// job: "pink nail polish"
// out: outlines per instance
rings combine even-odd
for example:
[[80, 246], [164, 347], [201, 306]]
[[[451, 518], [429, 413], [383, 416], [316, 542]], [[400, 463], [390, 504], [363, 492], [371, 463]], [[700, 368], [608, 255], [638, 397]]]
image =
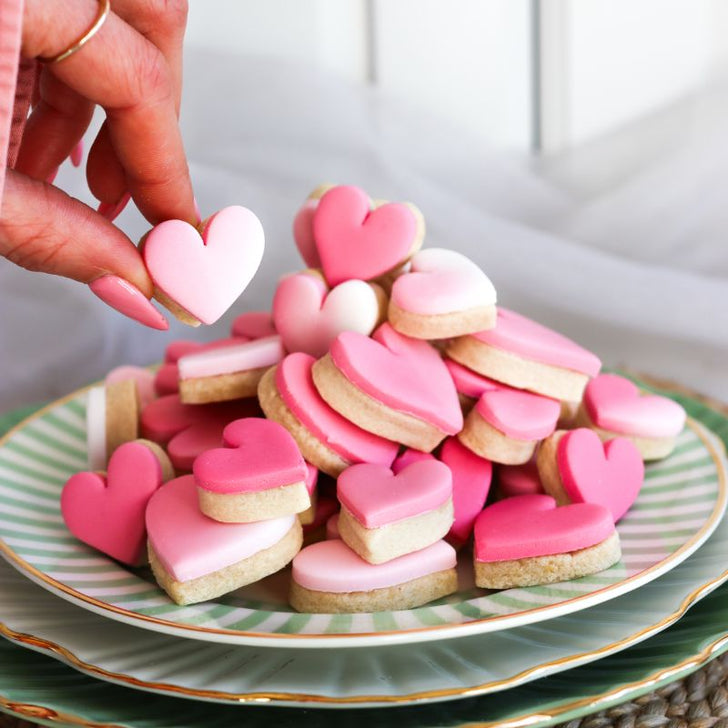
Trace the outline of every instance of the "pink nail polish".
[[112, 223], [124, 209], [130, 200], [130, 194], [126, 192], [117, 203], [110, 203], [102, 202], [98, 205], [97, 212], [110, 221]]
[[121, 313], [149, 327], [160, 330], [168, 330], [169, 324], [165, 318], [135, 286], [122, 278], [115, 275], [108, 274], [97, 279], [90, 283], [89, 287], [94, 294], [107, 304]]

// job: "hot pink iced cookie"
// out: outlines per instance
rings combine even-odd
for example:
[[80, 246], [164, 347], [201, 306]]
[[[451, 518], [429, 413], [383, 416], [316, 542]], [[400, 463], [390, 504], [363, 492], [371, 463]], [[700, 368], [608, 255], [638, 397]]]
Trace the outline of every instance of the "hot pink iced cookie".
[[305, 458], [321, 470], [335, 477], [352, 463], [371, 462], [389, 466], [397, 454], [397, 445], [360, 428], [331, 408], [321, 397], [314, 385], [312, 375], [313, 357], [300, 352], [289, 355], [276, 367], [265, 374], [260, 383], [258, 391], [260, 403], [267, 417], [281, 424], [292, 434]]
[[330, 184], [323, 184], [313, 190], [295, 216], [293, 226], [293, 234], [296, 245], [306, 265], [311, 268], [321, 268], [321, 263], [314, 236], [313, 225], [313, 219], [321, 197], [326, 192], [334, 186]]
[[402, 265], [421, 246], [424, 235], [424, 222], [420, 213], [413, 205], [402, 203], [387, 203], [373, 209], [368, 195], [361, 189], [351, 186], [339, 186], [331, 188], [322, 196], [313, 216], [313, 228], [314, 238], [326, 279], [332, 287], [351, 279], [369, 280], [380, 276]]
[[61, 511], [67, 527], [76, 538], [118, 561], [134, 566], [144, 563], [146, 538], [145, 519], [145, 509], [150, 498], [163, 482], [163, 473], [172, 470], [164, 453], [140, 441], [122, 444], [110, 458], [107, 473], [83, 472], [73, 475], [66, 483], [61, 494]]
[[538, 454], [537, 463], [539, 472], [545, 491], [554, 497], [558, 503], [596, 503], [604, 506], [612, 513], [614, 522], [618, 521], [628, 510], [639, 494], [644, 478], [644, 463], [635, 445], [627, 438], [616, 438], [603, 443], [595, 432], [584, 427], [567, 432], [558, 431], [543, 443]]
[[490, 461], [476, 455], [466, 448], [455, 438], [448, 438], [443, 445], [439, 457], [442, 462], [450, 468], [452, 474], [453, 490], [454, 520], [446, 539], [456, 547], [462, 546], [470, 537], [476, 517], [482, 510], [487, 499], [490, 488], [492, 475], [492, 465]]
[[408, 336], [425, 339], [442, 339], [476, 332], [492, 328], [496, 319], [496, 291], [490, 280], [476, 264], [464, 255], [452, 250], [434, 248], [420, 251], [413, 256], [409, 270], [396, 279], [392, 287], [389, 308], [389, 321], [395, 329]]
[[304, 352], [317, 357], [323, 356], [336, 336], [343, 331], [355, 331], [368, 336], [382, 320], [387, 299], [381, 289], [360, 280], [349, 280], [330, 290], [322, 279], [309, 273], [301, 273], [285, 277], [279, 283], [273, 299], [273, 321], [287, 352]]
[[499, 307], [496, 328], [455, 339], [449, 343], [446, 349], [447, 355], [476, 372], [517, 388], [529, 390], [556, 399], [572, 402], [580, 400], [588, 380], [599, 373], [601, 362], [595, 355], [560, 334], [516, 313]]
[[314, 522], [316, 513], [317, 495], [317, 485], [319, 472], [316, 467], [307, 462], [307, 475], [305, 483], [309, 496], [311, 504], [308, 509], [299, 513], [299, 519], [302, 525], [308, 525]]
[[155, 285], [155, 297], [183, 322], [193, 325], [213, 323], [221, 317], [245, 289], [257, 270], [262, 258], [264, 246], [264, 235], [261, 223], [250, 210], [239, 206], [231, 206], [219, 211], [201, 224], [198, 229], [181, 220], [169, 220], [156, 225], [144, 239], [142, 249], [145, 264]]
[[603, 440], [621, 436], [628, 437], [637, 447], [645, 460], [659, 459], [670, 454], [674, 448], [676, 436], [684, 429], [686, 417], [685, 410], [676, 402], [666, 397], [641, 393], [637, 386], [626, 378], [611, 374], [602, 374], [589, 382], [585, 390], [582, 404], [577, 417], [578, 424], [593, 428]]
[[271, 313], [266, 311], [253, 311], [243, 313], [237, 316], [232, 325], [231, 330], [231, 335], [235, 337], [242, 337], [248, 340], [254, 340], [275, 335], [277, 333], [273, 324]]
[[299, 612], [364, 612], [412, 608], [457, 591], [456, 556], [454, 549], [442, 540], [421, 551], [403, 556], [383, 564], [372, 565], [362, 559], [341, 540], [328, 540], [306, 547], [294, 559], [289, 602]]
[[544, 494], [535, 458], [522, 465], [510, 466], [502, 465], [498, 467], [497, 472], [498, 494], [500, 498], [505, 498], [523, 495]]
[[537, 443], [554, 432], [561, 410], [560, 402], [527, 392], [510, 389], [498, 389], [484, 392], [466, 419], [465, 426], [458, 436], [461, 442], [476, 454], [495, 462], [511, 465], [526, 463], [533, 456]]
[[415, 462], [431, 460], [435, 460], [435, 458], [432, 454], [409, 448], [407, 448], [395, 459], [391, 466], [392, 472], [396, 475], [402, 470]]
[[590, 503], [575, 504], [557, 508], [554, 499], [545, 495], [525, 495], [500, 501], [486, 508], [477, 518], [474, 530], [475, 544], [474, 553], [476, 585], [484, 588], [502, 589], [565, 581], [601, 571], [616, 563], [620, 557], [619, 541], [610, 512], [602, 506]]
[[376, 330], [372, 339], [352, 332], [344, 332], [333, 342], [329, 353], [313, 366], [313, 379], [319, 393], [333, 408], [362, 428], [386, 438], [425, 452], [433, 450], [447, 435], [457, 434], [462, 427], [462, 414], [453, 381], [438, 353], [428, 343], [400, 335], [387, 322]]
[[150, 501], [146, 513], [150, 561], [155, 577], [160, 585], [177, 604], [189, 604], [212, 599], [277, 571], [287, 564], [299, 550], [302, 542], [301, 527], [296, 517], [291, 515], [254, 523], [238, 524], [220, 523], [204, 516], [198, 508], [196, 487], [193, 476], [184, 476], [168, 482]]
[[129, 365], [123, 365], [115, 368], [108, 372], [104, 380], [105, 384], [113, 384], [120, 381], [131, 380], [136, 383], [140, 406], [144, 407], [156, 397], [154, 384], [155, 374], [148, 369], [141, 367]]
[[197, 484], [201, 511], [212, 518], [224, 522], [251, 522], [304, 511], [311, 505], [306, 483], [308, 468], [292, 436], [278, 423], [258, 418], [246, 418], [231, 422], [223, 432], [224, 447], [203, 452], [193, 463], [193, 472]]

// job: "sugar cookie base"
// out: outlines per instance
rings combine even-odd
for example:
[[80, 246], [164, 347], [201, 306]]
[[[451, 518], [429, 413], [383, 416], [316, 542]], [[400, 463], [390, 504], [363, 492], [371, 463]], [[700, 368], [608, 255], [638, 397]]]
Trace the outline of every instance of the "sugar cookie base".
[[197, 491], [200, 510], [211, 519], [226, 523], [248, 523], [277, 518], [282, 516], [301, 513], [309, 508], [311, 503], [305, 482], [299, 482], [265, 490], [230, 493], [220, 493], [211, 491], [198, 486]]
[[527, 463], [535, 451], [538, 440], [522, 440], [509, 437], [486, 421], [478, 412], [477, 408], [473, 408], [467, 416], [463, 429], [457, 436], [461, 443], [477, 455], [493, 462], [508, 465], [517, 465]]
[[206, 377], [183, 379], [179, 380], [179, 393], [180, 401], [186, 404], [201, 404], [246, 398], [256, 396], [258, 383], [269, 367], [260, 368]]
[[369, 612], [410, 609], [458, 591], [457, 572], [454, 568], [423, 576], [401, 584], [369, 591], [347, 592], [333, 592], [309, 590], [292, 580], [288, 603], [299, 612], [312, 613], [346, 613]]
[[581, 401], [584, 389], [590, 378], [586, 374], [525, 358], [482, 342], [472, 336], [463, 336], [450, 341], [446, 349], [447, 356], [482, 375], [517, 388], [534, 392], [551, 398], [572, 402]]
[[302, 547], [302, 527], [296, 518], [293, 526], [281, 540], [272, 546], [236, 563], [206, 575], [184, 582], [177, 581], [163, 566], [150, 543], [148, 545], [149, 562], [158, 584], [170, 597], [178, 605], [194, 604], [216, 598], [248, 584], [255, 582], [278, 571], [289, 564]]
[[621, 557], [619, 537], [616, 531], [606, 539], [592, 546], [569, 553], [531, 557], [513, 560], [494, 562], [482, 562], [475, 560], [475, 582], [478, 587], [489, 589], [507, 589], [548, 584], [571, 580], [603, 571], [618, 562]]
[[296, 442], [305, 460], [320, 470], [334, 477], [338, 477], [341, 472], [352, 464], [320, 441], [295, 415], [289, 408], [281, 396], [275, 383], [275, 373], [277, 367], [273, 367], [263, 375], [258, 386], [258, 396], [261, 408], [267, 418], [277, 422], [285, 428], [292, 436]]
[[314, 384], [324, 400], [335, 410], [361, 428], [379, 436], [425, 452], [430, 452], [448, 435], [432, 424], [408, 414], [391, 408], [365, 393], [348, 380], [335, 365], [329, 353], [313, 364], [313, 376]]
[[120, 445], [139, 438], [140, 407], [137, 386], [135, 380], [124, 380], [105, 386], [106, 413], [106, 453], [107, 463], [113, 453]]
[[542, 441], [537, 454], [536, 462], [539, 475], [544, 492], [554, 498], [559, 506], [571, 504], [571, 499], [567, 494], [562, 481], [558, 466], [557, 454], [559, 442], [567, 431], [558, 430], [549, 437]]
[[155, 456], [158, 460], [162, 471], [162, 484], [172, 479], [176, 476], [175, 470], [165, 450], [159, 444], [143, 438], [139, 438], [133, 441], [146, 446]]
[[389, 321], [393, 328], [404, 335], [419, 339], [443, 339], [460, 336], [494, 328], [496, 323], [496, 305], [478, 307], [463, 311], [439, 314], [423, 314], [406, 310], [399, 306], [390, 299], [388, 313]]
[[171, 313], [181, 322], [192, 327], [199, 327], [202, 322], [181, 306], [155, 285], [153, 296], [157, 301]]
[[648, 461], [663, 459], [671, 454], [676, 444], [676, 437], [650, 437], [630, 435], [601, 428], [595, 425], [582, 403], [577, 413], [575, 427], [586, 427], [594, 430], [603, 442], [617, 437], [621, 437], [631, 440], [637, 448], [641, 455], [643, 460]]
[[375, 528], [365, 528], [342, 503], [338, 523], [339, 537], [363, 559], [372, 564], [380, 564], [412, 552], [418, 551], [445, 537], [452, 525], [454, 517], [452, 497], [434, 510]]

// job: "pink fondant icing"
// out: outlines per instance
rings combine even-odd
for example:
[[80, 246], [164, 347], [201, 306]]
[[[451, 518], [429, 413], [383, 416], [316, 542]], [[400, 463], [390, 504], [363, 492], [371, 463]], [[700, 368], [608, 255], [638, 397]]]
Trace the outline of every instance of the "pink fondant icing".
[[535, 460], [531, 460], [527, 464], [512, 466], [502, 465], [498, 465], [497, 476], [500, 497], [512, 497], [522, 495], [539, 494], [544, 492], [536, 464]]
[[484, 392], [476, 405], [477, 412], [484, 420], [508, 437], [520, 440], [540, 440], [554, 432], [561, 410], [561, 405], [558, 401], [523, 391], [501, 389]]
[[395, 459], [391, 466], [392, 471], [395, 475], [413, 463], [425, 460], [435, 460], [434, 456], [430, 453], [424, 452], [410, 448], [407, 448]]
[[149, 448], [138, 442], [129, 442], [118, 447], [111, 456], [106, 475], [93, 472], [83, 472], [73, 475], [67, 482], [61, 494], [61, 511], [67, 527], [76, 538], [119, 561], [131, 565], [138, 565], [144, 561], [146, 540], [145, 511], [150, 497], [162, 485], [162, 469], [158, 459]]
[[471, 309], [496, 305], [496, 290], [487, 275], [470, 259], [454, 250], [432, 248], [420, 251], [412, 257], [410, 271], [398, 277], [392, 286], [391, 299], [398, 307], [411, 312], [424, 315], [438, 315], [455, 313]]
[[289, 354], [278, 366], [275, 375], [276, 386], [285, 404], [310, 433], [349, 463], [365, 462], [382, 464], [388, 467], [396, 456], [398, 447], [395, 443], [367, 432], [352, 423], [330, 407], [321, 397], [313, 384], [312, 369], [315, 359], [304, 353]]
[[285, 354], [279, 335], [251, 341], [235, 345], [215, 348], [201, 352], [189, 354], [180, 358], [178, 362], [180, 379], [200, 378], [240, 372], [272, 366], [282, 359]]
[[373, 339], [350, 331], [340, 334], [332, 344], [330, 351], [333, 362], [349, 381], [366, 394], [391, 408], [414, 416], [431, 423], [446, 434], [453, 435], [460, 431], [463, 425], [462, 413], [453, 380], [439, 355], [429, 344], [399, 334], [386, 322], [374, 332]]
[[218, 522], [203, 515], [199, 510], [196, 486], [193, 476], [189, 475], [172, 480], [157, 492], [147, 506], [146, 519], [149, 541], [164, 567], [177, 581], [184, 582], [216, 572], [275, 545], [291, 530], [296, 516], [290, 515], [270, 520], [242, 524]]
[[136, 382], [140, 406], [144, 407], [150, 402], [155, 399], [156, 395], [154, 383], [155, 377], [154, 373], [145, 368], [128, 365], [122, 365], [111, 370], [105, 377], [105, 384], [108, 385], [122, 381], [131, 380]]
[[597, 503], [609, 508], [615, 523], [625, 514], [639, 494], [644, 478], [644, 463], [639, 451], [630, 439], [618, 437], [603, 443], [595, 432], [585, 427], [566, 432], [560, 439], [557, 449], [557, 464], [565, 492], [573, 502]]
[[313, 226], [314, 238], [326, 280], [333, 286], [351, 279], [368, 280], [380, 276], [404, 262], [409, 256], [418, 233], [418, 224], [414, 212], [404, 203], [387, 203], [373, 210], [368, 195], [361, 189], [351, 186], [337, 186], [327, 191], [321, 198], [313, 216]]
[[365, 528], [376, 528], [419, 515], [440, 508], [452, 495], [452, 475], [448, 465], [433, 459], [412, 463], [395, 475], [390, 469], [380, 465], [368, 464], [353, 465], [342, 472], [337, 481], [337, 493], [339, 500]]
[[339, 518], [339, 514], [335, 513], [334, 515], [330, 516], [326, 522], [326, 539], [330, 540], [333, 539], [339, 539], [340, 535], [338, 526]]
[[660, 395], [641, 395], [637, 386], [626, 378], [612, 374], [602, 374], [589, 382], [585, 390], [583, 400], [590, 418], [597, 427], [627, 435], [656, 438], [673, 437], [680, 433], [685, 425], [686, 415], [685, 410], [676, 402]]
[[288, 431], [276, 422], [259, 418], [244, 418], [230, 423], [223, 431], [223, 441], [226, 447], [205, 451], [193, 463], [193, 473], [199, 487], [218, 493], [232, 493], [267, 490], [306, 481], [308, 474], [308, 469], [297, 445]]
[[515, 312], [499, 307], [497, 314], [497, 323], [494, 329], [473, 334], [478, 340], [497, 348], [502, 349], [527, 359], [583, 373], [591, 377], [596, 376], [601, 368], [601, 362], [595, 355], [564, 336]]
[[591, 503], [578, 503], [557, 508], [554, 499], [546, 495], [525, 495], [502, 500], [486, 508], [476, 519], [474, 530], [476, 560], [482, 562], [506, 561], [572, 552], [598, 544], [608, 538], [614, 531], [614, 524], [609, 510], [599, 505]]
[[478, 399], [484, 392], [499, 389], [511, 389], [510, 387], [478, 374], [451, 359], [444, 359], [445, 364], [455, 384], [457, 391], [467, 397]]
[[348, 280], [329, 291], [327, 286], [318, 276], [302, 273], [285, 277], [279, 283], [273, 299], [273, 319], [287, 352], [304, 352], [317, 357], [323, 356], [336, 336], [343, 331], [355, 331], [368, 336], [375, 327], [380, 317], [380, 306], [377, 296], [371, 286], [360, 280]]
[[305, 484], [310, 496], [312, 496], [316, 489], [318, 478], [319, 471], [316, 467], [307, 462], [306, 463], [307, 473], [306, 477]]
[[243, 313], [237, 316], [232, 325], [231, 332], [232, 336], [239, 337], [243, 337], [249, 340], [260, 339], [275, 335], [277, 333], [273, 324], [271, 313], [266, 311], [254, 311]]
[[460, 546], [470, 537], [476, 517], [482, 510], [487, 498], [491, 484], [492, 472], [491, 462], [474, 454], [456, 438], [448, 438], [443, 445], [440, 454], [440, 460], [448, 466], [452, 472], [453, 488], [454, 522], [446, 539], [452, 543]]
[[315, 241], [313, 229], [313, 219], [315, 211], [318, 207], [319, 199], [307, 199], [295, 216], [293, 226], [293, 234], [296, 245], [306, 265], [311, 268], [321, 268], [321, 263]]
[[183, 220], [168, 220], [155, 226], [146, 237], [142, 250], [145, 264], [155, 285], [180, 306], [203, 323], [211, 324], [221, 317], [245, 289], [257, 271], [262, 258], [264, 246], [264, 233], [260, 221], [250, 210], [239, 206], [232, 206], [223, 209], [206, 220], [201, 226], [201, 232]]
[[338, 593], [379, 589], [402, 584], [427, 575], [454, 568], [456, 564], [456, 554], [454, 549], [444, 541], [439, 541], [419, 551], [402, 556], [381, 564], [373, 565], [366, 562], [340, 540], [327, 540], [306, 547], [294, 558], [292, 576], [295, 582], [308, 590]]

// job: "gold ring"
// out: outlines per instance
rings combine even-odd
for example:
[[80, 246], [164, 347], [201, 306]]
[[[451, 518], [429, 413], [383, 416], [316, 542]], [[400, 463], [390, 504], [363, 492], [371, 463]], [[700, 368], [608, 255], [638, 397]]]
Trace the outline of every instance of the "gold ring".
[[71, 56], [79, 50], [99, 31], [110, 12], [110, 0], [98, 0], [98, 13], [93, 23], [85, 33], [64, 50], [57, 54], [51, 57], [38, 57], [37, 60], [46, 64], [51, 64], [60, 62]]

